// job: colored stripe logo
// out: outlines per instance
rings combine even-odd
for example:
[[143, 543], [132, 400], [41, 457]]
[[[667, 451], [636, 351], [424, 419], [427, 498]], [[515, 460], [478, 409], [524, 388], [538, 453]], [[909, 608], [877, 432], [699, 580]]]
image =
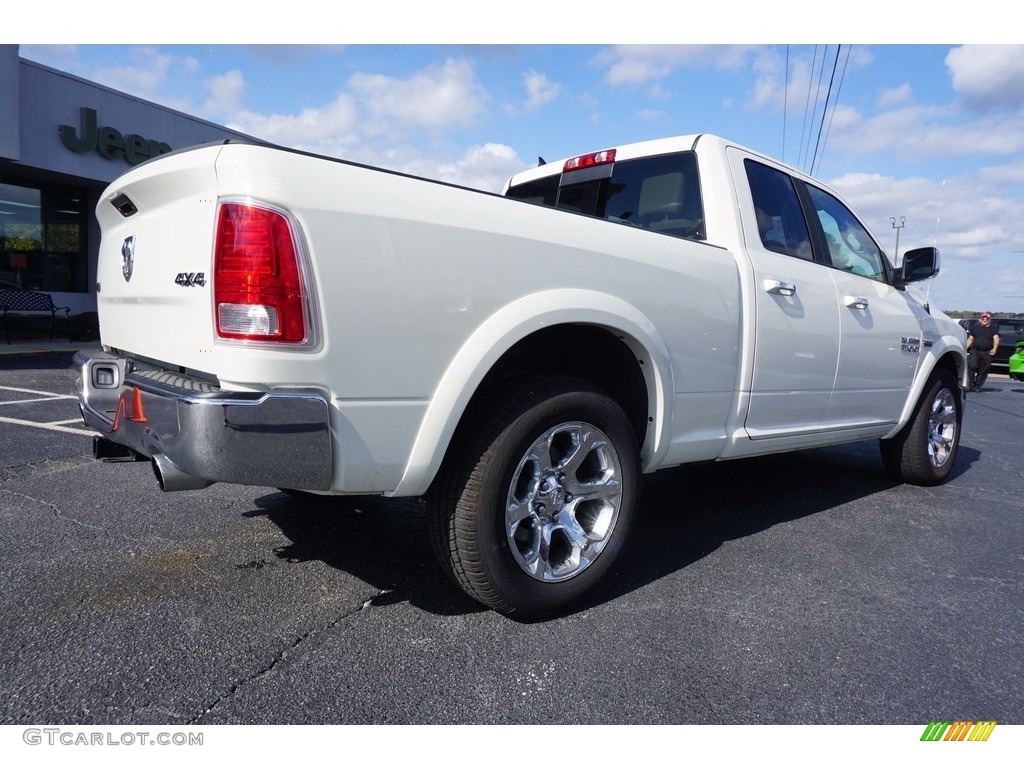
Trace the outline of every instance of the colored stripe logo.
[[996, 721], [932, 721], [928, 725], [921, 737], [920, 741], [987, 741], [997, 723]]

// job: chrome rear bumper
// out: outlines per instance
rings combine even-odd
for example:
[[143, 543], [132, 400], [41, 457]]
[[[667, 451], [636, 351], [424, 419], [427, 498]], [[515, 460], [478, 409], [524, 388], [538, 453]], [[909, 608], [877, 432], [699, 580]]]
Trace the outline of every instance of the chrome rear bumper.
[[125, 359], [105, 353], [77, 353], [73, 365], [78, 374], [76, 384], [83, 420], [106, 439], [150, 459], [163, 457], [153, 464], [162, 488], [169, 490], [203, 487], [207, 483], [169, 482], [166, 487], [161, 472], [184, 474], [198, 480], [309, 490], [327, 490], [331, 485], [332, 453], [328, 401], [322, 393], [307, 390], [258, 392], [225, 391], [210, 382], [172, 372], [137, 368]]

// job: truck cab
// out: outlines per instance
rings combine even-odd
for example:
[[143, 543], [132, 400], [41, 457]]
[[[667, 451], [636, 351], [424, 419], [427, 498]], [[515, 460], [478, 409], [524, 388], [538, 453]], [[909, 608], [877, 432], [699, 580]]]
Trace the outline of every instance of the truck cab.
[[[935, 341], [955, 334], [950, 319], [928, 307], [907, 285], [938, 275], [941, 261], [934, 247], [908, 251], [902, 269], [895, 266], [870, 230], [838, 194], [818, 181], [744, 147], [712, 135], [693, 135], [605, 149], [543, 165], [514, 176], [504, 187], [505, 196], [727, 249], [734, 253], [742, 290], [738, 415], [730, 425], [730, 443], [723, 448], [721, 458], [762, 453], [769, 444], [796, 447], [827, 443], [838, 433], [869, 435], [883, 425], [895, 426], [908, 415], [908, 400], [924, 386], [918, 374]], [[963, 368], [952, 365], [951, 374], [961, 380]]]

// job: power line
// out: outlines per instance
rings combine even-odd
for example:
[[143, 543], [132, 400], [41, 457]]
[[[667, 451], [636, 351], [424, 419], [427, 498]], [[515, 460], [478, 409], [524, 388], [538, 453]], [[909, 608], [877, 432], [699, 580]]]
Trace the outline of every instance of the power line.
[[815, 44], [811, 67], [809, 71], [807, 93], [805, 100], [804, 114], [801, 132], [801, 138], [795, 165], [800, 165], [805, 161], [806, 155], [807, 127], [811, 94], [814, 78], [814, 70], [817, 60], [818, 50], [818, 46]]
[[829, 102], [835, 77], [841, 45], [837, 46], [834, 58], [824, 105], [823, 104], [821, 119], [819, 123], [817, 135], [809, 173], [813, 175], [818, 156], [818, 153]]
[[[835, 97], [832, 102], [832, 110], [829, 118], [828, 127], [826, 128], [825, 137], [821, 147], [821, 155], [823, 157], [829, 134], [843, 84], [852, 46], [847, 44], [846, 51], [846, 56], [843, 67], [836, 90]], [[812, 163], [812, 168], [811, 175], [814, 175], [816, 171]], [[838, 61], [839, 49], [837, 49], [836, 57]]]
[[789, 63], [790, 47], [787, 43], [786, 50], [786, 64], [784, 78], [784, 113], [782, 129], [782, 161], [785, 162], [786, 140], [787, 111], [788, 107], [788, 93], [789, 71]]

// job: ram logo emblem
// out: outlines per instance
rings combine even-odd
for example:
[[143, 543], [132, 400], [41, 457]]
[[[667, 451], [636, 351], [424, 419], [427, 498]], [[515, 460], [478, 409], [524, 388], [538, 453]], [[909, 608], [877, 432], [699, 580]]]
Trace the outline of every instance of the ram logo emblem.
[[130, 281], [133, 270], [135, 243], [135, 236], [130, 236], [124, 239], [121, 251], [122, 257], [122, 273], [126, 282]]

